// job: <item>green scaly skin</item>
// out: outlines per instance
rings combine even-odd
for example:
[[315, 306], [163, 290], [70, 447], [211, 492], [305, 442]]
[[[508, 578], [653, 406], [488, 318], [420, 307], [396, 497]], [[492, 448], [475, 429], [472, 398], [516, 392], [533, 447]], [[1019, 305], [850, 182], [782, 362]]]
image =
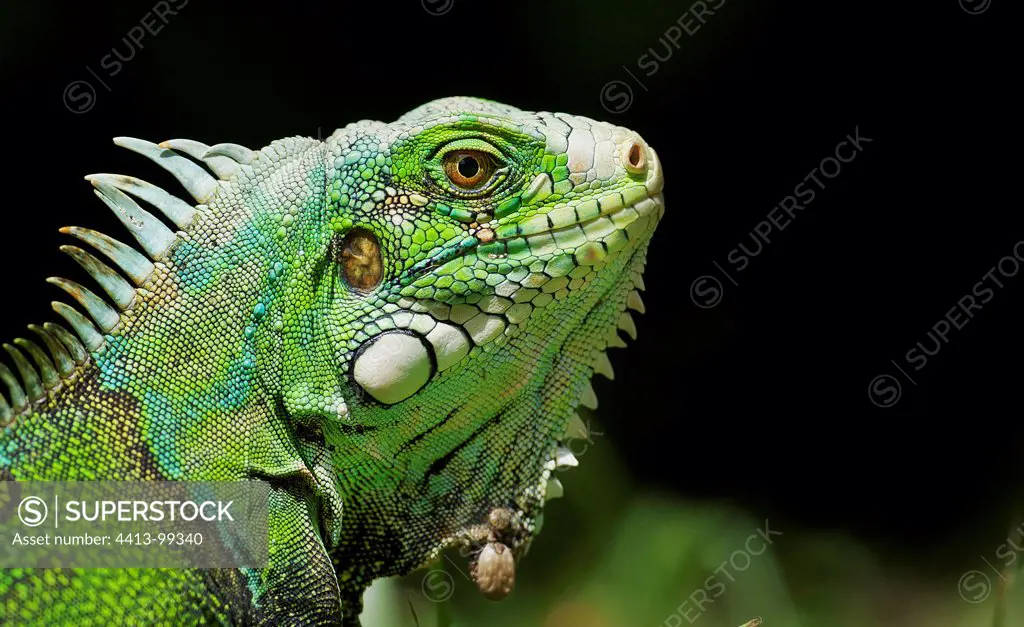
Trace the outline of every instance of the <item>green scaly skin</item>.
[[[19, 624], [357, 624], [363, 590], [377, 577], [408, 573], [475, 532], [496, 507], [514, 511], [514, 532], [505, 540], [518, 559], [537, 530], [551, 473], [579, 403], [594, 404], [590, 375], [609, 370], [605, 348], [623, 344], [616, 331], [635, 332], [626, 308], [643, 309], [637, 294], [647, 246], [663, 211], [661, 168], [655, 152], [630, 130], [572, 115], [525, 112], [478, 98], [448, 98], [423, 105], [391, 124], [363, 121], [340, 129], [323, 142], [305, 138], [282, 139], [255, 153], [223, 152], [205, 162], [222, 166], [219, 180], [194, 168], [178, 178], [200, 202], [179, 232], [152, 229], [136, 237], [153, 258], [151, 268], [124, 253], [110, 257], [137, 282], [111, 325], [95, 301], [87, 308], [100, 332], [61, 308], [82, 342], [52, 325], [38, 331], [50, 353], [18, 342], [13, 369], [0, 368], [9, 395], [0, 395], [0, 473], [16, 480], [263, 480], [271, 483], [269, 568], [236, 570], [70, 569], [0, 571], [0, 617]], [[379, 244], [383, 275], [377, 287], [359, 290], [344, 272], [346, 236], [358, 228], [372, 233]], [[492, 180], [469, 192], [454, 185], [441, 164], [455, 149], [491, 153], [498, 169]], [[207, 146], [168, 143], [157, 163], [202, 157]], [[132, 192], [125, 179], [98, 174], [97, 189], [109, 200], [125, 200], [116, 187]], [[85, 304], [89, 295], [72, 285], [70, 293]]]

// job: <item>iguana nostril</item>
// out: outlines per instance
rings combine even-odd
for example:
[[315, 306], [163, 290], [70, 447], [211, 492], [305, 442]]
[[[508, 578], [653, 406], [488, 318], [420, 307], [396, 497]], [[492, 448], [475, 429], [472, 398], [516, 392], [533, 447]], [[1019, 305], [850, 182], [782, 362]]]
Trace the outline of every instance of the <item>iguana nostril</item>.
[[625, 167], [631, 174], [642, 174], [646, 171], [647, 163], [646, 148], [638, 140], [626, 145], [624, 163]]

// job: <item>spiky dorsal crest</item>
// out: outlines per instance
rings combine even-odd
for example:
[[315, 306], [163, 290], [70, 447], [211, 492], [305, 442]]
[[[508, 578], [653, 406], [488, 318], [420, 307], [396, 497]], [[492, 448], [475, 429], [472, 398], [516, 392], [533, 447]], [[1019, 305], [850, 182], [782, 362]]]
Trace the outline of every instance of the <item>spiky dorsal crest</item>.
[[44, 346], [21, 337], [3, 346], [14, 365], [14, 371], [0, 362], [0, 392], [6, 387], [7, 394], [0, 393], [0, 427], [9, 426], [17, 416], [30, 411], [33, 404], [41, 402], [75, 379], [92, 354], [103, 349], [106, 334], [113, 333], [120, 321], [120, 312], [131, 309], [139, 296], [137, 288], [144, 286], [155, 270], [155, 264], [166, 258], [180, 237], [161, 220], [138, 204], [137, 199], [156, 209], [180, 230], [187, 232], [197, 213], [203, 211], [223, 183], [230, 181], [242, 168], [249, 167], [259, 154], [237, 144], [219, 144], [211, 147], [193, 140], [177, 139], [157, 144], [129, 137], [117, 137], [114, 143], [147, 157], [171, 173], [198, 204], [187, 202], [148, 182], [130, 176], [96, 173], [85, 178], [94, 185], [96, 195], [110, 208], [133, 236], [141, 250], [93, 230], [77, 227], [64, 227], [61, 231], [89, 245], [117, 267], [119, 272], [88, 252], [75, 246], [62, 246], [61, 250], [69, 255], [93, 277], [111, 302], [105, 300], [86, 287], [63, 278], [50, 278], [49, 282], [63, 289], [80, 305], [87, 315], [62, 302], [53, 302], [53, 308], [75, 332], [53, 323], [28, 326]]

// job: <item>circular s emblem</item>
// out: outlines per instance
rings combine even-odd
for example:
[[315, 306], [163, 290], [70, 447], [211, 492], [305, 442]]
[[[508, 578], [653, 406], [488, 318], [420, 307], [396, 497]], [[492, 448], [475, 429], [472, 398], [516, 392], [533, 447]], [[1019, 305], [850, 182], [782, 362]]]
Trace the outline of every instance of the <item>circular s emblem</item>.
[[18, 512], [19, 517], [22, 523], [30, 527], [35, 527], [45, 522], [48, 515], [48, 509], [46, 504], [40, 497], [30, 496], [22, 500], [19, 505]]

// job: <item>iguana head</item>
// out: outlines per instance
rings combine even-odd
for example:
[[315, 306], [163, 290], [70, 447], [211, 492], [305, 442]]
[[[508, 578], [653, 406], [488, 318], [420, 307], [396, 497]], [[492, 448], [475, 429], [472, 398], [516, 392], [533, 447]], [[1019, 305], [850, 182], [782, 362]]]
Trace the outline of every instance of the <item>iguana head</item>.
[[[478, 98], [448, 98], [419, 107], [393, 123], [361, 122], [336, 131], [324, 146], [326, 199], [320, 230], [309, 237], [309, 283], [300, 280], [288, 296], [298, 314], [285, 322], [285, 379], [303, 384], [285, 385], [285, 407], [296, 416], [332, 404], [307, 383], [319, 376], [340, 382], [346, 408], [325, 429], [344, 503], [339, 562], [354, 573], [377, 576], [409, 571], [459, 539], [488, 537], [521, 553], [535, 529], [546, 495], [561, 488], [548, 480], [556, 465], [576, 465], [564, 444], [570, 435], [581, 436], [576, 406], [597, 404], [589, 380], [595, 370], [610, 372], [605, 348], [622, 344], [616, 331], [635, 332], [626, 307], [642, 308], [637, 293], [647, 245], [663, 212], [661, 167], [657, 155], [636, 132], [572, 115], [527, 112]], [[496, 534], [485, 525], [495, 510], [513, 515], [507, 530]], [[289, 364], [289, 350], [304, 358]]]

